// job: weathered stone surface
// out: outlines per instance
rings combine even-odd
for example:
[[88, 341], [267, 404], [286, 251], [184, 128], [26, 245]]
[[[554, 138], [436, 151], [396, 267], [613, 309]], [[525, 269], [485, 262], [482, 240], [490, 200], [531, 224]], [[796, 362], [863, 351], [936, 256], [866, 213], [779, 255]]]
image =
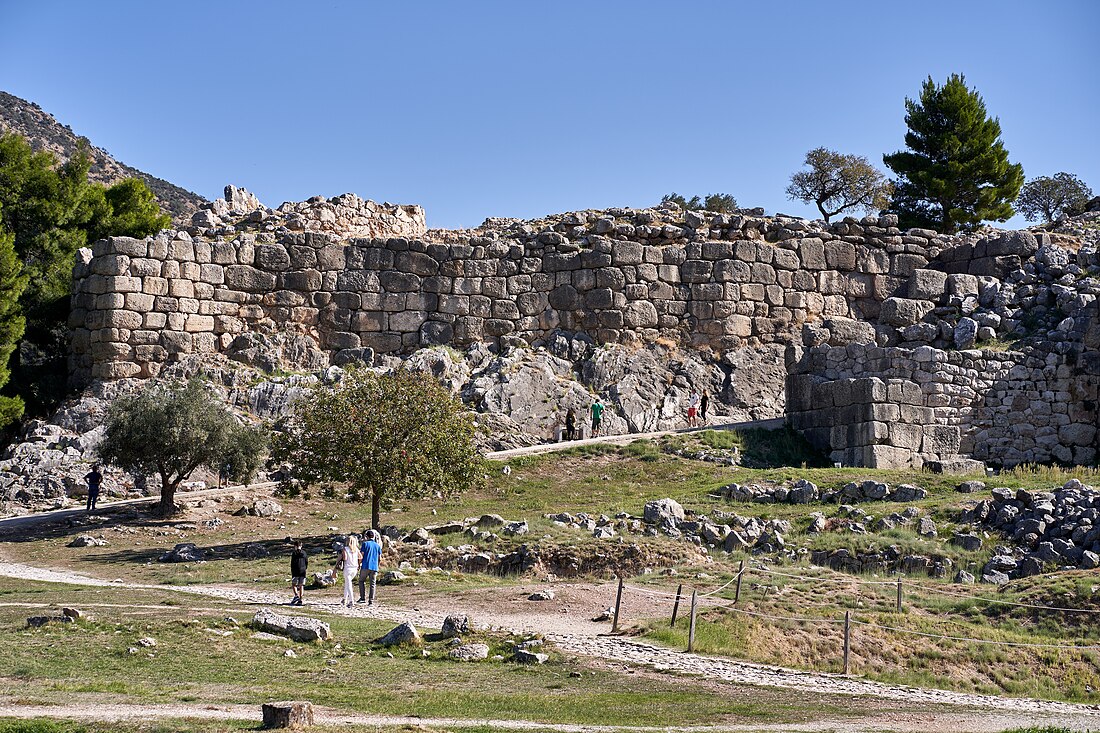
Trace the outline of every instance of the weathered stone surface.
[[270, 609], [264, 608], [257, 612], [253, 618], [253, 626], [262, 631], [287, 636], [295, 641], [302, 642], [325, 641], [331, 639], [331, 630], [327, 623], [316, 619], [299, 616], [288, 616], [276, 613]]

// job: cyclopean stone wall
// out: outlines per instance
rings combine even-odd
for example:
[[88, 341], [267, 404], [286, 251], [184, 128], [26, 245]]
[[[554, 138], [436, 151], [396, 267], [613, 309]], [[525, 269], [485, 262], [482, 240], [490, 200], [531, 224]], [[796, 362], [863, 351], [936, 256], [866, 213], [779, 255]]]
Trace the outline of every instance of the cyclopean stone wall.
[[[472, 230], [425, 230], [420, 208], [377, 205], [350, 195], [267, 208], [244, 190], [227, 187], [226, 196], [196, 214], [191, 227], [142, 240], [112, 237], [80, 252], [75, 270], [71, 317], [73, 382], [152, 376], [187, 354], [222, 354], [243, 360], [259, 339], [285, 334], [292, 347], [280, 367], [309, 369], [412, 352], [423, 346], [489, 344], [551, 346], [561, 334], [583, 335], [600, 344], [680, 346], [722, 361], [743, 393], [749, 386], [773, 415], [787, 408], [790, 423], [847, 465], [914, 465], [966, 456], [1008, 464], [1030, 461], [1090, 462], [1095, 456], [1098, 344], [1088, 341], [1095, 327], [1100, 268], [1094, 245], [1056, 233], [1004, 232], [948, 238], [919, 228], [901, 233], [891, 215], [825, 224], [750, 210], [725, 215], [669, 208], [572, 212], [529, 221], [495, 218]], [[999, 338], [1026, 336], [1019, 351], [999, 352], [975, 348]], [[788, 363], [758, 367], [787, 346]]]
[[843, 347], [814, 347], [794, 357], [787, 383], [787, 415], [789, 424], [837, 461], [848, 465], [887, 468], [916, 467], [935, 462], [951, 462], [967, 456], [1007, 467], [1021, 463], [1095, 463], [1097, 455], [1098, 385], [1100, 381], [1099, 339], [1095, 325], [1089, 334], [1081, 334], [1083, 348], [1060, 353], [1034, 345], [1025, 352], [979, 350], [945, 351], [926, 346], [910, 349], [854, 344]]
[[[186, 230], [143, 240], [112, 237], [83, 252], [76, 267], [72, 313], [74, 381], [153, 375], [180, 354], [225, 352], [241, 333], [288, 331], [309, 336], [338, 363], [373, 352], [395, 353], [435, 344], [464, 344], [513, 336], [535, 343], [558, 330], [587, 333], [600, 342], [648, 343], [659, 339], [717, 349], [792, 342], [803, 323], [876, 318], [884, 300], [927, 260], [935, 238], [900, 234], [891, 216], [812, 229], [802, 220], [657, 211], [611, 210], [575, 213], [540, 222], [503, 221], [472, 231], [429, 231], [424, 238], [398, 237], [342, 240], [333, 233], [295, 231], [259, 221], [255, 231], [235, 231], [226, 236], [192, 236]], [[873, 327], [850, 323], [846, 327], [861, 338], [874, 340]]]

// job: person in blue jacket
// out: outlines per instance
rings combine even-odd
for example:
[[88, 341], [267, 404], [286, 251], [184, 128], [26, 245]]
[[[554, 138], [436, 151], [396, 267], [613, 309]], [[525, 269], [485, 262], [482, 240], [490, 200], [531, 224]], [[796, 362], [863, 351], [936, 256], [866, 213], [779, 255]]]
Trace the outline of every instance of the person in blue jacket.
[[[378, 531], [372, 529], [367, 532], [366, 538], [361, 545], [361, 554], [362, 558], [359, 579], [359, 597], [358, 602], [373, 605], [375, 599], [378, 571], [382, 548]], [[366, 584], [369, 577], [369, 597], [366, 593]]]

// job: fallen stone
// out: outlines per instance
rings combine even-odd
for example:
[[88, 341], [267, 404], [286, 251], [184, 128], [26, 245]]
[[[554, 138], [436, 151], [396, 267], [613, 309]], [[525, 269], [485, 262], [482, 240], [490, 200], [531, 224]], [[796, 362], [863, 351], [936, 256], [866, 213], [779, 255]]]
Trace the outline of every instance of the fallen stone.
[[441, 629], [441, 633], [444, 638], [451, 638], [467, 633], [470, 629], [470, 625], [468, 616], [461, 614], [449, 614], [444, 620]]
[[303, 642], [324, 641], [331, 638], [331, 630], [329, 624], [318, 619], [301, 616], [288, 616], [274, 612], [270, 609], [263, 608], [254, 615], [252, 625], [263, 631], [287, 636], [293, 640]]
[[73, 539], [67, 546], [75, 548], [107, 546], [108, 543], [105, 540], [93, 537], [89, 535], [80, 535]]
[[305, 701], [285, 701], [281, 702], [266, 703], [262, 705], [262, 727], [266, 729], [285, 728], [295, 729], [309, 727], [314, 724], [314, 717], [312, 703]]
[[551, 589], [543, 589], [533, 593], [528, 596], [528, 600], [537, 601], [547, 601], [555, 599], [555, 592]]
[[514, 662], [525, 664], [544, 664], [550, 657], [544, 653], [533, 652], [521, 649], [514, 652]]
[[376, 640], [376, 643], [386, 646], [393, 646], [406, 645], [421, 646], [423, 642], [422, 638], [416, 628], [409, 623], [405, 622], [400, 624], [388, 632], [383, 636]]
[[463, 661], [474, 661], [488, 659], [489, 645], [478, 643], [460, 645], [448, 652], [447, 656], [452, 659]]

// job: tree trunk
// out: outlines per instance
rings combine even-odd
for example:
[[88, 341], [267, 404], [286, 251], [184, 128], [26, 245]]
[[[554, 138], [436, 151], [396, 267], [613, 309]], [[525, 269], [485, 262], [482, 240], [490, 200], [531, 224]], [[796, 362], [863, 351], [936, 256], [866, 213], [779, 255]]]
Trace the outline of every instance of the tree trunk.
[[373, 490], [371, 492], [372, 508], [372, 523], [371, 525], [374, 530], [380, 530], [380, 511], [381, 491]]
[[167, 482], [162, 475], [161, 496], [157, 511], [158, 515], [164, 517], [168, 517], [174, 514], [176, 509], [174, 501], [174, 496], [177, 488], [180, 481], [172, 482]]

